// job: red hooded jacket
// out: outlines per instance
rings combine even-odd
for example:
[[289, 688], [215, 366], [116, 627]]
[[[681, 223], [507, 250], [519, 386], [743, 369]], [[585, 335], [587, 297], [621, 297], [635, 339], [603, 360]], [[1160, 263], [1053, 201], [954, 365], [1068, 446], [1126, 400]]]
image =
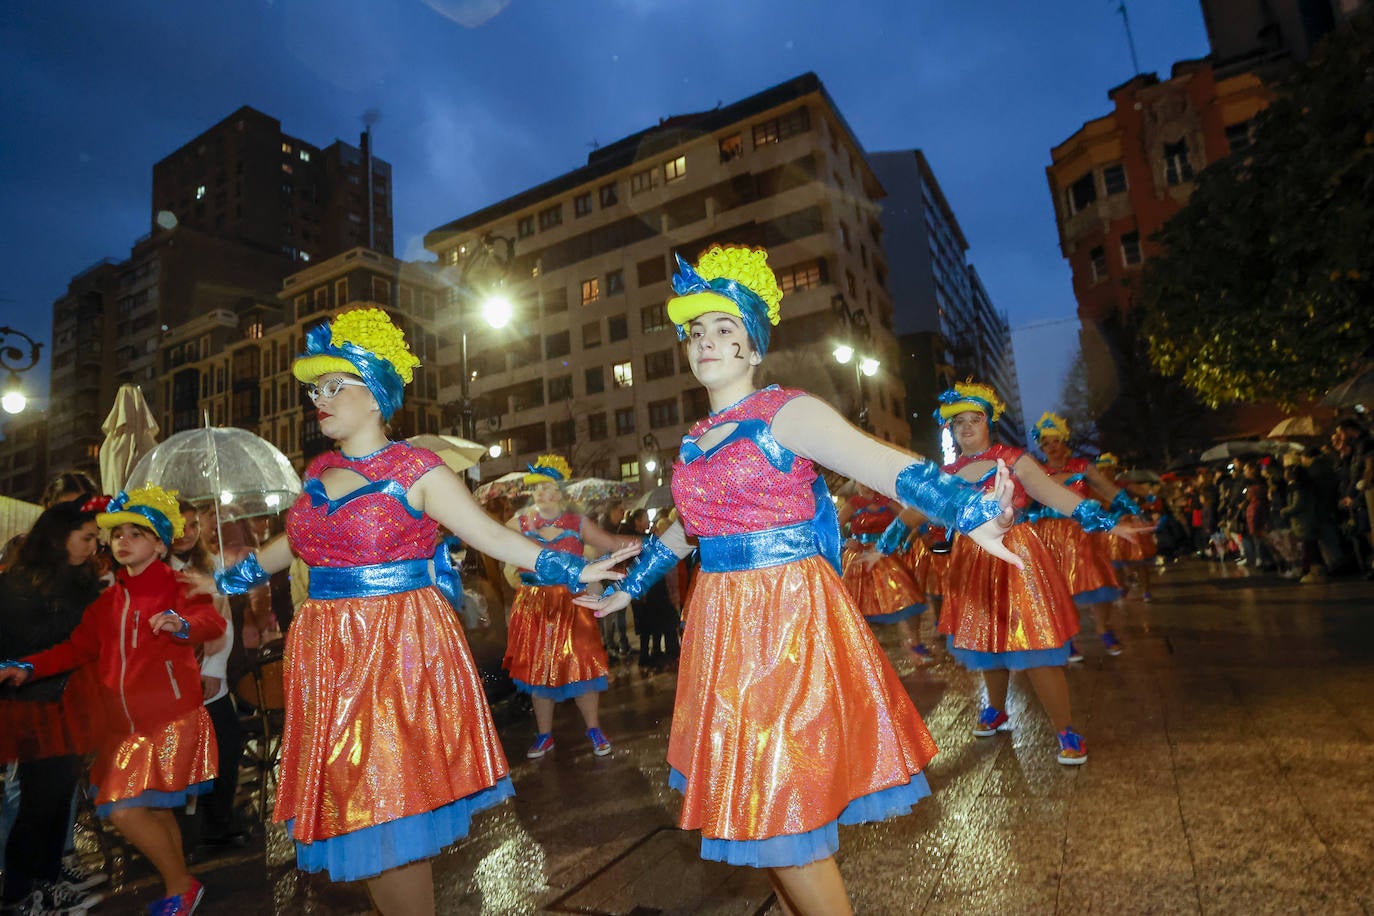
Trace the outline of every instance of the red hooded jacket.
[[[116, 584], [103, 592], [89, 607], [67, 640], [22, 660], [34, 665], [33, 678], [52, 676], [95, 660], [101, 684], [107, 689], [106, 703], [112, 728], [134, 734], [150, 730], [196, 710], [203, 702], [199, 669], [192, 645], [219, 637], [227, 625], [206, 595], [191, 596], [166, 563], [154, 560], [140, 575], [132, 576], [124, 569], [118, 571]], [[170, 608], [189, 622], [189, 638], [184, 640], [167, 633], [153, 634], [148, 620]]]

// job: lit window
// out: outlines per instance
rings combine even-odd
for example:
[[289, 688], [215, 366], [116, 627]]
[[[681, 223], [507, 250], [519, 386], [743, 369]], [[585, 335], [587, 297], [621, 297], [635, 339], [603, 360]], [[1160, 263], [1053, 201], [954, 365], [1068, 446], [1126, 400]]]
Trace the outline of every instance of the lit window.
[[679, 156], [675, 158], [667, 161], [663, 165], [665, 183], [671, 183], [683, 179], [686, 175], [686, 163], [685, 156]]
[[633, 380], [632, 363], [628, 361], [624, 362], [613, 365], [614, 388], [628, 388], [633, 386]]
[[719, 141], [720, 162], [726, 163], [744, 155], [744, 147], [741, 135], [737, 133]]
[[196, 200], [201, 200], [205, 197], [206, 193], [206, 186], [201, 185], [197, 187], [195, 196]]
[[289, 163], [282, 163], [281, 170], [286, 174], [293, 174], [293, 166]]
[[293, 148], [291, 144], [287, 142], [283, 142], [281, 147], [282, 153], [289, 154], [293, 152]]
[[310, 153], [304, 149], [299, 150], [299, 157], [302, 162], [310, 162], [311, 160]]
[[599, 278], [592, 278], [583, 281], [581, 285], [581, 301], [584, 306], [596, 301], [600, 298], [599, 291]]

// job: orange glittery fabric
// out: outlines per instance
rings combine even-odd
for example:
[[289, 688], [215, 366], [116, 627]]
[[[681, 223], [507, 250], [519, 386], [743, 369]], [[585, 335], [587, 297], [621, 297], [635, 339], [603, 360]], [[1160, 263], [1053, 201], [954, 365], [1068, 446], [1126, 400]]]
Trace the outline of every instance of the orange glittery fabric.
[[1023, 560], [1026, 568], [1021, 571], [982, 550], [969, 538], [956, 538], [945, 580], [944, 605], [938, 630], [953, 637], [954, 647], [981, 652], [1006, 652], [1058, 648], [1079, 631], [1079, 616], [1067, 584], [1046, 547], [1029, 524], [1015, 524], [1004, 538], [1004, 544]]
[[810, 831], [834, 820], [851, 800], [907, 782], [935, 756], [935, 745], [883, 651], [832, 568], [819, 556], [761, 569], [697, 574], [684, 635], [667, 761], [686, 778], [679, 825], [713, 839], [752, 840]]
[[1103, 588], [1120, 588], [1120, 584], [1111, 563], [1107, 541], [1119, 540], [1103, 533], [1098, 537], [1088, 534], [1076, 520], [1065, 518], [1044, 518], [1034, 523], [1037, 533], [1067, 581], [1071, 595], [1080, 595]]
[[862, 614], [866, 617], [892, 614], [925, 602], [925, 595], [900, 553], [881, 557], [870, 565], [857, 562], [870, 549], [852, 541], [847, 543], [842, 553], [843, 582]]
[[[1138, 536], [1134, 541], [1123, 538], [1113, 537], [1103, 532], [1097, 532], [1092, 537], [1104, 540], [1111, 559], [1115, 562], [1139, 562], [1151, 560], [1157, 555], [1157, 545], [1153, 532]], [[1140, 524], [1145, 521], [1135, 516], [1126, 516], [1121, 519], [1122, 524]]]
[[305, 601], [301, 606], [288, 633], [285, 672], [286, 718], [274, 820], [294, 819], [293, 838], [304, 844], [438, 808], [492, 786], [509, 771], [470, 652], [452, 610], [435, 587], [428, 587], [384, 596]]
[[608, 676], [608, 659], [595, 616], [590, 609], [575, 605], [567, 588], [560, 586], [523, 586], [517, 590], [509, 617], [507, 650], [502, 663], [512, 678], [533, 686], [558, 687]]
[[218, 753], [213, 726], [207, 711], [201, 706], [178, 718], [142, 733], [126, 735], [108, 745], [98, 753], [90, 775], [97, 792], [95, 804], [102, 805], [134, 798], [149, 790], [169, 793], [182, 791], [195, 784], [214, 779], [218, 771]]
[[942, 586], [939, 579], [939, 570], [934, 562], [934, 555], [922, 537], [916, 537], [911, 539], [903, 549], [896, 554], [910, 571], [918, 589], [925, 595], [940, 595]]

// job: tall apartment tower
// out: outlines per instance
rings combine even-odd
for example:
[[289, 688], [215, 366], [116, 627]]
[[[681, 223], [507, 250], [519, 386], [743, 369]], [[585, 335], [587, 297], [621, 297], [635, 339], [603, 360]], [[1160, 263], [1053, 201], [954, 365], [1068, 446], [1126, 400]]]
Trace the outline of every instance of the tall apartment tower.
[[[522, 466], [546, 449], [565, 452], [577, 474], [654, 482], [663, 472], [640, 475], [641, 459], [670, 460], [685, 429], [709, 412], [704, 392], [690, 376], [686, 357], [665, 314], [676, 252], [692, 262], [713, 242], [765, 246], [785, 296], [761, 379], [805, 387], [856, 419], [864, 407], [874, 435], [904, 445], [910, 438], [900, 377], [878, 203], [883, 191], [860, 146], [817, 76], [808, 73], [746, 99], [708, 112], [675, 117], [591, 153], [585, 166], [435, 229], [426, 236], [426, 246], [459, 276], [447, 307], [452, 338], [467, 328], [470, 372], [480, 434], [504, 441], [505, 457], [483, 465], [483, 478]], [[507, 246], [506, 291], [516, 303], [514, 330], [485, 331], [478, 317], [484, 279], [473, 257]], [[868, 339], [858, 344], [881, 363], [876, 375], [859, 379], [852, 364], [838, 365], [831, 353], [850, 327], [867, 325]], [[460, 397], [461, 352], [447, 351], [442, 400]]]
[[1020, 406], [1020, 394], [1007, 316], [995, 309], [972, 264], [967, 259], [969, 245], [925, 155], [919, 150], [872, 153], [868, 159], [888, 195], [882, 200], [881, 215], [886, 250], [891, 260], [890, 281], [894, 327], [902, 342], [902, 373], [911, 414], [912, 448], [931, 457], [942, 454], [941, 436], [932, 418], [937, 393], [970, 376], [993, 385], [1008, 405], [1006, 417], [995, 429], [996, 438], [1009, 444], [1025, 445], [1025, 429]]
[[245, 106], [155, 164], [153, 170], [152, 225], [169, 227], [168, 213], [181, 225], [281, 254], [301, 264], [322, 260], [359, 245], [390, 255], [393, 247], [391, 167], [371, 154], [370, 133], [364, 132], [357, 148], [338, 140], [323, 148], [284, 133], [278, 120]]

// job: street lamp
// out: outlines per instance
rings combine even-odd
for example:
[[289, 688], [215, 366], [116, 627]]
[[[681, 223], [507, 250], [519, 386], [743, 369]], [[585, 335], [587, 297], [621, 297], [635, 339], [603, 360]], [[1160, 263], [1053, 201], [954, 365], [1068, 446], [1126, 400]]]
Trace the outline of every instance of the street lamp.
[[661, 465], [658, 455], [661, 447], [655, 436], [651, 433], [647, 433], [642, 438], [642, 444], [645, 454], [642, 463], [642, 467], [648, 474], [654, 486], [662, 485]]
[[[494, 262], [497, 275], [493, 290], [481, 299], [479, 309], [482, 318], [490, 328], [499, 329], [508, 325], [515, 311], [512, 302], [500, 289], [513, 259], [515, 240], [509, 237], [488, 233], [479, 240], [469, 253], [467, 245], [458, 248], [460, 253], [466, 256], [460, 280], [459, 311], [459, 322], [461, 330], [460, 353], [460, 406], [462, 436], [470, 440], [476, 437], [475, 405], [470, 393], [474, 374], [469, 366], [468, 353], [468, 307], [474, 299], [474, 289], [466, 277], [489, 262]], [[498, 240], [504, 244], [504, 256], [497, 256], [495, 244]]]
[[[13, 415], [21, 413], [27, 405], [27, 398], [23, 391], [19, 375], [31, 369], [39, 360], [42, 344], [35, 341], [26, 334], [10, 327], [0, 327], [0, 367], [8, 371], [8, 376], [0, 402], [5, 412]], [[7, 343], [6, 339], [12, 336], [23, 339], [27, 345], [27, 354], [24, 348]]]
[[843, 295], [837, 294], [832, 297], [832, 310], [840, 327], [840, 341], [833, 350], [835, 361], [842, 365], [854, 365], [857, 403], [857, 424], [866, 431], [871, 431], [868, 408], [865, 399], [863, 381], [864, 377], [874, 378], [882, 365], [876, 357], [859, 354], [857, 346], [872, 347], [872, 332], [866, 312], [850, 310]]

